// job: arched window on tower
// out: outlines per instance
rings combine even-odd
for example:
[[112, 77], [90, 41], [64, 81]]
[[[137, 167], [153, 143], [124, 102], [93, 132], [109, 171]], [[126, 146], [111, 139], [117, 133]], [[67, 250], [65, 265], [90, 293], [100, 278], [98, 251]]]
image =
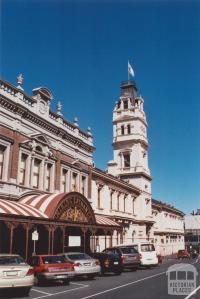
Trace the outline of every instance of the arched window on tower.
[[124, 135], [124, 125], [122, 125], [121, 128], [121, 135]]
[[123, 158], [124, 156], [124, 168], [130, 168], [130, 154], [131, 153], [128, 152], [124, 153]]
[[131, 134], [131, 125], [129, 123], [127, 126], [127, 134]]
[[128, 109], [128, 100], [125, 100], [124, 103], [124, 110]]

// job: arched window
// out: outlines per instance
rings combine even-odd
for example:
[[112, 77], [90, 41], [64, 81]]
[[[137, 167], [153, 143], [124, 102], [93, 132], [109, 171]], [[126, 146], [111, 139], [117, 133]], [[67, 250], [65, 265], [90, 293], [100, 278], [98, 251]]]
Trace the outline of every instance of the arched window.
[[129, 123], [127, 126], [127, 134], [131, 134], [131, 127]]
[[128, 109], [128, 100], [125, 100], [124, 103], [124, 110]]
[[121, 128], [121, 135], [124, 135], [124, 125], [122, 125]]
[[130, 153], [128, 152], [126, 153], [124, 153], [123, 157], [124, 155], [124, 168], [130, 168]]

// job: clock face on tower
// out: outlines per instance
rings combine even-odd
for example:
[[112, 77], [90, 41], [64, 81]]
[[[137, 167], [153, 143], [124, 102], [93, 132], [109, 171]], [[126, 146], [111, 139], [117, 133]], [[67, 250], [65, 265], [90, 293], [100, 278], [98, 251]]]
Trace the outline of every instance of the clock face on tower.
[[42, 101], [40, 101], [39, 107], [39, 111], [42, 115], [43, 114], [46, 112], [46, 104]]

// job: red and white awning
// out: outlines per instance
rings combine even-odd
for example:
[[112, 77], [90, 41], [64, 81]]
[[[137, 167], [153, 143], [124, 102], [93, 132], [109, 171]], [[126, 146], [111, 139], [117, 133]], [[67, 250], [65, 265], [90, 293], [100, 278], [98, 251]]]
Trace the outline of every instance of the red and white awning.
[[100, 214], [95, 214], [95, 216], [97, 224], [108, 226], [113, 226], [120, 227], [120, 225], [116, 222], [105, 216], [99, 215]]
[[[14, 201], [2, 199], [0, 199], [0, 214], [14, 215], [40, 218], [53, 219], [55, 210], [58, 205], [66, 195], [66, 193], [60, 193], [57, 194], [28, 195], [22, 198], [18, 202]], [[96, 225], [114, 227], [122, 227], [118, 223], [112, 220], [107, 216], [100, 215], [95, 213], [94, 216], [96, 221]]]
[[49, 217], [47, 218], [52, 218], [55, 209], [66, 193], [59, 193], [57, 194], [51, 194], [33, 195], [29, 195], [25, 197], [20, 200], [20, 203], [25, 204], [36, 209], [45, 214]]
[[0, 214], [5, 214], [14, 215], [31, 217], [44, 218], [48, 218], [48, 216], [44, 213], [37, 209], [29, 205], [14, 201], [0, 199]]

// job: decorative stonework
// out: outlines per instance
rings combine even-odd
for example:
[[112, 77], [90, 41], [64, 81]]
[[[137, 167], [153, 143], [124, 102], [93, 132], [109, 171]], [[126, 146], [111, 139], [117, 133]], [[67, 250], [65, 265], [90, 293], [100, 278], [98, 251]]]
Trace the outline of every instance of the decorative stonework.
[[89, 203], [85, 197], [80, 195], [79, 193], [73, 193], [68, 196], [65, 197], [61, 202], [57, 208], [54, 214], [53, 218], [56, 219], [68, 221], [79, 222], [94, 224], [96, 222], [95, 219], [94, 213]]

